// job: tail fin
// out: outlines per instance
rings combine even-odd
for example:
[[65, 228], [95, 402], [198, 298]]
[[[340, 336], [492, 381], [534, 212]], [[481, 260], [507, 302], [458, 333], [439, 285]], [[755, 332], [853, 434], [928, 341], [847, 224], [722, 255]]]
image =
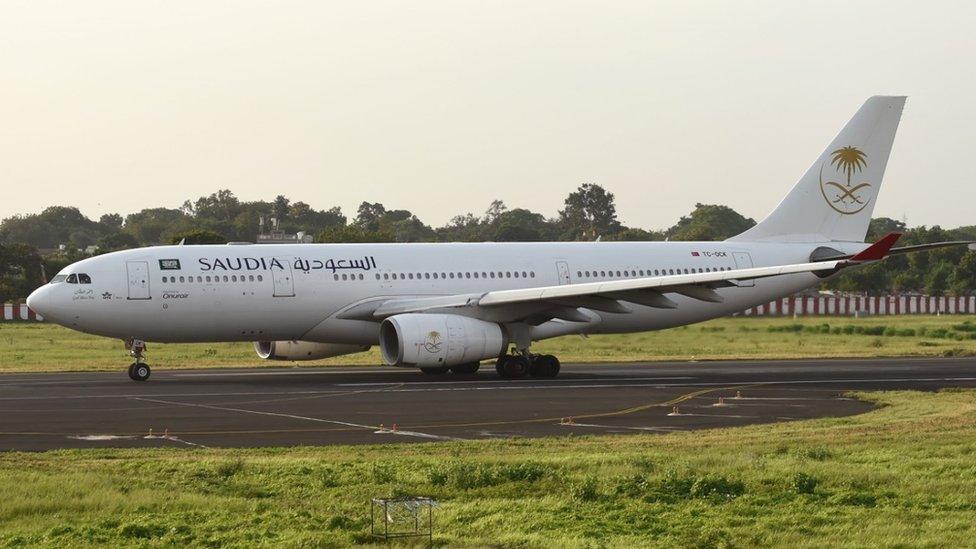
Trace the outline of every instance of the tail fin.
[[729, 240], [744, 241], [770, 241], [787, 242], [842, 241], [863, 242], [878, 194], [905, 100], [904, 96], [875, 96], [868, 99], [772, 213], [757, 225]]

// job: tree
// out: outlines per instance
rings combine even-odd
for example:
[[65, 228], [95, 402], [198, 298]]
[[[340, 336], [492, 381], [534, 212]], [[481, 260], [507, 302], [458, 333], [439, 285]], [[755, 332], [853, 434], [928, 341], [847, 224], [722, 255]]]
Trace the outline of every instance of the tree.
[[0, 244], [0, 303], [24, 299], [32, 291], [45, 282], [42, 277], [42, 259], [34, 247], [24, 244]]
[[196, 229], [174, 234], [170, 240], [170, 244], [179, 244], [181, 241], [185, 244], [227, 244], [227, 239], [220, 234], [206, 229]]
[[516, 208], [499, 214], [489, 230], [492, 231], [491, 240], [502, 242], [509, 241], [538, 241], [551, 240], [557, 235], [543, 215], [520, 208]]
[[931, 269], [926, 277], [925, 284], [925, 290], [928, 295], [932, 295], [939, 296], [945, 294], [949, 286], [950, 279], [952, 275], [952, 266], [947, 263], [940, 262]]
[[866, 241], [872, 242], [878, 240], [883, 236], [893, 232], [904, 233], [907, 231], [905, 223], [900, 221], [885, 217], [871, 219], [869, 226]]
[[495, 199], [491, 203], [485, 213], [484, 220], [485, 224], [490, 224], [495, 222], [503, 213], [507, 211], [507, 207], [502, 200]]
[[289, 217], [290, 209], [290, 200], [282, 195], [278, 195], [272, 203], [272, 213], [281, 223]]
[[661, 241], [665, 238], [662, 232], [658, 231], [648, 231], [638, 228], [625, 228], [612, 236], [611, 240], [620, 241]]
[[98, 223], [108, 229], [113, 230], [117, 230], [121, 228], [123, 224], [123, 217], [115, 212], [111, 214], [103, 214], [99, 219]]
[[569, 195], [564, 202], [565, 208], [559, 212], [559, 220], [564, 229], [564, 237], [573, 240], [593, 240], [600, 236], [608, 236], [620, 230], [621, 226], [617, 219], [613, 194], [608, 192], [599, 185], [587, 183], [582, 185], [574, 192]]
[[722, 240], [741, 233], [756, 224], [752, 218], [746, 218], [734, 210], [724, 205], [713, 205], [697, 203], [693, 212], [687, 216], [682, 216], [677, 224], [668, 229], [665, 234], [672, 240], [697, 241]]
[[354, 223], [361, 228], [370, 231], [375, 231], [379, 230], [379, 225], [381, 220], [386, 213], [385, 207], [380, 203], [369, 203], [364, 201], [359, 206], [357, 212], [357, 216]]
[[112, 233], [102, 237], [96, 242], [100, 253], [139, 247], [139, 243], [137, 239], [129, 233], [121, 232]]
[[182, 211], [174, 209], [160, 208], [151, 208], [126, 216], [124, 230], [136, 238], [142, 245], [151, 245], [163, 242], [162, 234], [167, 233], [172, 234], [188, 228], [184, 225], [191, 219]]

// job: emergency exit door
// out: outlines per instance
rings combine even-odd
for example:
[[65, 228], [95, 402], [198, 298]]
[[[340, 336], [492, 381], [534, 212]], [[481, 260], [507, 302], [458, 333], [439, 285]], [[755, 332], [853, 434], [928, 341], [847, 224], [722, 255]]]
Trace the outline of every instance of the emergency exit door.
[[126, 264], [128, 283], [128, 299], [133, 300], [142, 300], [151, 299], [148, 263], [147, 261], [128, 261]]
[[[746, 252], [733, 252], [733, 258], [737, 269], [745, 269], [754, 267], [750, 254]], [[738, 282], [739, 287], [751, 287], [755, 285], [754, 280], [743, 280]]]
[[274, 297], [291, 297], [295, 296], [293, 275], [290, 261], [280, 260], [272, 264], [271, 271], [274, 287]]

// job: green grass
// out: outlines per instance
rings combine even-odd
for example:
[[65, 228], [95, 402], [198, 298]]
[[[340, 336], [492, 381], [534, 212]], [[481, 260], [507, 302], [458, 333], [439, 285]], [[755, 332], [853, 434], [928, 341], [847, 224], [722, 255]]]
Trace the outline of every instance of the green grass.
[[895, 392], [860, 395], [878, 403], [880, 408], [859, 416], [662, 435], [604, 436], [401, 445], [247, 450], [168, 449], [164, 450], [102, 450], [0, 454], [0, 546], [84, 546], [94, 544], [152, 546], [339, 546], [367, 541], [369, 497], [396, 494], [426, 495], [438, 498], [435, 541], [438, 545], [523, 547], [596, 546], [720, 547], [727, 546], [854, 547], [877, 546], [929, 547], [972, 546], [976, 530], [976, 390], [933, 393]]
[[[584, 339], [577, 336], [568, 336], [540, 342], [533, 347], [535, 352], [556, 354], [563, 362], [593, 362], [679, 360], [745, 359], [922, 356], [976, 356], [976, 316], [901, 316], [896, 317], [842, 318], [806, 317], [797, 319], [781, 318], [725, 318], [691, 326], [641, 334], [599, 335]], [[55, 325], [23, 322], [0, 323], [0, 372], [120, 370], [130, 362], [120, 341], [81, 334]], [[280, 366], [289, 364], [258, 359], [249, 343], [224, 343], [220, 344], [149, 344], [148, 363], [161, 368], [189, 368], [235, 366]], [[381, 363], [378, 348], [368, 352], [325, 360], [299, 363], [306, 365], [360, 365]]]

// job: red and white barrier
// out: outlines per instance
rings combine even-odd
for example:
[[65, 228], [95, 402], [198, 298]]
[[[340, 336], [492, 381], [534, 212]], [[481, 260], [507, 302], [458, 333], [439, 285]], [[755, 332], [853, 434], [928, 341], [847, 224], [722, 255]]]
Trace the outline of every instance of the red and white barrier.
[[43, 318], [32, 310], [25, 304], [2, 304], [2, 316], [0, 320], [4, 321], [17, 320], [30, 320], [43, 321]]
[[935, 314], [976, 314], [976, 296], [913, 296], [892, 295], [888, 296], [814, 296], [785, 298], [751, 308], [739, 313], [748, 316], [837, 316], [876, 315]]

